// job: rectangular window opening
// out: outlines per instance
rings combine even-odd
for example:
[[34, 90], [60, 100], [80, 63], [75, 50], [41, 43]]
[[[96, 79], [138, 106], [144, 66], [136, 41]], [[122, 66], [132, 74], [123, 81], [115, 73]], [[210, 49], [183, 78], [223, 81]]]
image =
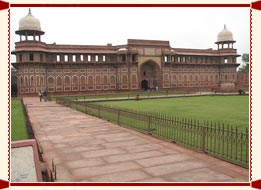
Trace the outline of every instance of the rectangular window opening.
[[126, 62], [126, 55], [122, 55], [122, 62]]
[[31, 53], [29, 55], [29, 60], [32, 61], [34, 60], [34, 55], [35, 54]]
[[168, 57], [166, 56], [164, 56], [164, 62], [167, 62], [168, 61]]
[[83, 62], [83, 55], [80, 55], [80, 61]]
[[60, 62], [60, 55], [56, 55], [56, 61], [59, 62]]
[[91, 55], [88, 55], [88, 62], [92, 61], [91, 60]]
[[42, 63], [43, 59], [43, 54], [40, 54], [40, 60]]
[[64, 61], [67, 62], [68, 62], [68, 55], [64, 55]]
[[22, 54], [19, 54], [19, 61], [22, 62]]
[[72, 58], [73, 62], [76, 62], [76, 55], [73, 55]]

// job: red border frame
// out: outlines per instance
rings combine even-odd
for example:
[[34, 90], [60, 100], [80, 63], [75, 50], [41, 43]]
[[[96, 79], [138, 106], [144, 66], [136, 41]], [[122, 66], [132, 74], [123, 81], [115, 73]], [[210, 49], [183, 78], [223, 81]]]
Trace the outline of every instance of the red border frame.
[[10, 7], [250, 7], [250, 4], [10, 4]]
[[[253, 2], [250, 4], [11, 4], [4, 2], [0, 0], [0, 10], [5, 9], [9, 9], [8, 15], [9, 31], [8, 29], [9, 37], [8, 51], [9, 57], [9, 67], [10, 65], [10, 7], [248, 7], [254, 9], [261, 10], [261, 1]], [[254, 181], [250, 182], [239, 183], [15, 183], [11, 182], [11, 183], [1, 180], [0, 181], [0, 189], [10, 186], [249, 186], [261, 189], [261, 180]], [[252, 129], [252, 68], [252, 11], [250, 8], [250, 181], [252, 180]], [[8, 124], [9, 130], [8, 128], [9, 135], [10, 133], [10, 86], [8, 90], [9, 96], [8, 116], [9, 120]], [[9, 175], [8, 179], [10, 182], [10, 146], [9, 148], [9, 163], [8, 161], [9, 169]], [[8, 68], [8, 77], [9, 75], [8, 83], [10, 83], [10, 72]], [[10, 136], [9, 137], [9, 145], [10, 143]]]

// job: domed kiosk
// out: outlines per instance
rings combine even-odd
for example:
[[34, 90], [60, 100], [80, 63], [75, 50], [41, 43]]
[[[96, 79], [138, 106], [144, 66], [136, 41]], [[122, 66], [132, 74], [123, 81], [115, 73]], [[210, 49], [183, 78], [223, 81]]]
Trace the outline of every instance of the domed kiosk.
[[[20, 35], [20, 41], [24, 41], [30, 40], [30, 37], [32, 37], [32, 40], [37, 41], [41, 41], [41, 35], [42, 35], [45, 33], [41, 30], [40, 21], [31, 14], [31, 10], [29, 8], [29, 13], [19, 21], [19, 31], [18, 29], [15, 33], [19, 35]], [[38, 40], [37, 38], [38, 36]]]
[[218, 49], [233, 49], [233, 44], [236, 42], [233, 40], [233, 36], [232, 32], [227, 29], [226, 25], [224, 25], [224, 29], [220, 32], [219, 32], [216, 44], [218, 45]]

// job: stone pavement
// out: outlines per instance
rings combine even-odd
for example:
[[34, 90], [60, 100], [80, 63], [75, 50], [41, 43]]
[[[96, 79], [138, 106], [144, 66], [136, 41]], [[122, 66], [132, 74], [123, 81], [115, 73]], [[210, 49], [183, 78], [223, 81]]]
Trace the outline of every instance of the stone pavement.
[[74, 182], [240, 182], [249, 182], [249, 172], [248, 170], [212, 157], [183, 148], [175, 144], [163, 141], [141, 133], [127, 129], [95, 117], [90, 116], [70, 108], [60, 106], [54, 102], [40, 102], [38, 98], [27, 97], [23, 99], [27, 105], [28, 113], [36, 138], [42, 149], [44, 158], [50, 167], [53, 159], [57, 169], [57, 181]]

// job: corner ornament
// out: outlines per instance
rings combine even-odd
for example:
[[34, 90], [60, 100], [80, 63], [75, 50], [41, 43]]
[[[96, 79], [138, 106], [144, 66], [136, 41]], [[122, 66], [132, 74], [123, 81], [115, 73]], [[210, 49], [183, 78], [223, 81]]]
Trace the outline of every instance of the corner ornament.
[[[252, 188], [261, 189], [261, 179], [254, 181], [251, 182], [251, 186]], [[261, 5], [261, 4], [260, 3], [260, 5]], [[260, 10], [260, 9], [259, 8], [259, 10]]]
[[4, 10], [9, 8], [9, 4], [10, 3], [6, 2], [0, 0], [0, 11], [3, 10]]
[[252, 9], [261, 10], [261, 0], [254, 2], [251, 3], [251, 7]]
[[10, 182], [6, 181], [0, 179], [0, 189], [4, 189], [9, 187], [9, 183]]

